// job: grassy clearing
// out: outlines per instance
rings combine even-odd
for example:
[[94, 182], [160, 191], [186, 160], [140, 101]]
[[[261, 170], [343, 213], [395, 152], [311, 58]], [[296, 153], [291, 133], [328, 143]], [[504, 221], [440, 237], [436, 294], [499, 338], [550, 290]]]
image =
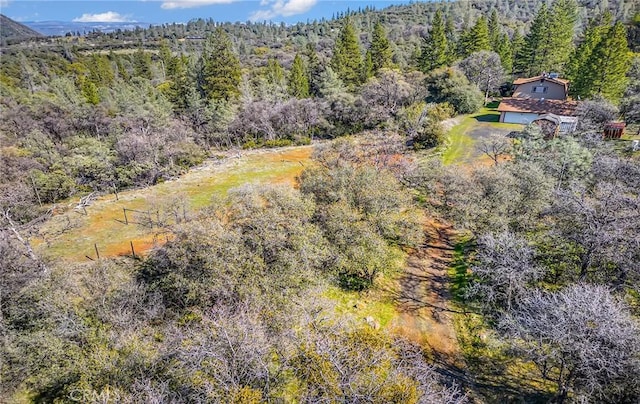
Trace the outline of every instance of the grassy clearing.
[[464, 118], [460, 124], [451, 129], [447, 137], [448, 148], [444, 152], [442, 158], [445, 165], [452, 164], [470, 157], [473, 152], [475, 141], [469, 134], [470, 131], [477, 122], [473, 117], [473, 114]]
[[336, 286], [329, 286], [323, 296], [333, 301], [336, 306], [336, 313], [343, 315], [349, 315], [359, 320], [371, 319], [383, 329], [388, 327], [397, 315], [396, 305], [390, 297], [380, 289], [374, 289], [364, 292], [359, 292], [347, 291]]
[[[113, 195], [106, 195], [99, 198], [88, 207], [86, 216], [72, 209], [78, 200], [71, 201], [64, 212], [56, 215], [44, 225], [40, 232], [42, 238], [34, 240], [34, 244], [43, 255], [56, 259], [62, 259], [70, 261], [87, 261], [86, 256], [96, 258], [94, 244], [97, 244], [102, 257], [130, 254], [130, 241], [137, 253], [144, 252], [157, 243], [166, 240], [169, 236], [156, 230], [134, 224], [124, 225], [123, 208], [145, 211], [156, 202], [166, 198], [180, 196], [186, 199], [191, 210], [199, 209], [209, 204], [213, 196], [223, 194], [232, 188], [251, 183], [294, 184], [295, 178], [302, 170], [309, 159], [312, 149], [311, 145], [284, 149], [270, 150], [259, 150], [245, 153], [241, 158], [228, 158], [216, 161], [211, 160], [181, 177], [152, 187], [120, 193], [118, 202]], [[128, 213], [129, 221], [136, 221], [136, 214]]]
[[451, 292], [454, 302], [460, 305], [464, 304], [465, 298], [464, 296], [470, 279], [470, 264], [468, 254], [468, 252], [471, 247], [471, 242], [470, 238], [463, 238], [455, 244], [451, 265], [448, 271], [448, 275], [452, 282], [451, 285]]
[[407, 254], [399, 248], [393, 248], [394, 253], [392, 268], [386, 273], [376, 279], [373, 286], [368, 290], [360, 292], [349, 291], [336, 286], [329, 286], [323, 295], [335, 303], [335, 309], [338, 314], [351, 316], [356, 319], [369, 322], [377, 327], [393, 332], [397, 331], [394, 326], [399, 314], [395, 297], [400, 286], [398, 280], [402, 273], [407, 260]]
[[489, 104], [489, 106], [481, 109], [477, 113], [465, 116], [458, 125], [454, 126], [448, 133], [446, 141], [447, 147], [442, 156], [443, 162], [446, 165], [458, 163], [471, 162], [477, 159], [475, 147], [476, 139], [473, 132], [485, 130], [489, 133], [493, 130], [502, 133], [515, 130], [521, 130], [523, 125], [499, 123], [499, 118], [500, 114], [496, 111], [497, 105]]

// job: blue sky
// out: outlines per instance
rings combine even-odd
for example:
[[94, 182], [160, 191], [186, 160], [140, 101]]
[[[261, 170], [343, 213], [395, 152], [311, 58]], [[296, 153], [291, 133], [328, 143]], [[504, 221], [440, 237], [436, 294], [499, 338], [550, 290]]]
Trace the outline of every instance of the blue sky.
[[118, 1], [84, 0], [69, 1], [47, 0], [0, 0], [0, 12], [17, 21], [65, 21], [88, 22], [131, 22], [152, 23], [185, 22], [195, 18], [212, 18], [218, 21], [255, 21], [270, 20], [291, 23], [322, 18], [330, 18], [336, 12], [370, 5], [380, 9], [393, 4], [407, 3], [409, 1], [375, 0], [334, 1], [330, 0], [161, 0], [122, 0]]

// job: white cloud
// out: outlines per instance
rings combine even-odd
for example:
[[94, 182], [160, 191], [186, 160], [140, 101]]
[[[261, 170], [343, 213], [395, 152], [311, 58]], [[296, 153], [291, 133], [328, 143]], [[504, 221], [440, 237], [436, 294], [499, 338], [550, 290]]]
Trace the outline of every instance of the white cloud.
[[264, 1], [261, 1], [261, 5], [265, 5], [272, 4], [269, 10], [257, 10], [250, 15], [250, 20], [255, 21], [268, 20], [280, 16], [286, 17], [305, 13], [311, 9], [317, 2], [317, 0], [277, 0], [270, 2]]
[[7, 7], [9, 6], [9, 0], [0, 0], [0, 8]]
[[166, 9], [194, 8], [204, 6], [218, 4], [228, 4], [234, 2], [238, 0], [176, 0], [174, 1], [164, 1], [161, 6], [161, 8]]
[[76, 22], [136, 22], [130, 19], [128, 15], [122, 15], [116, 12], [108, 11], [108, 12], [92, 14], [83, 14], [81, 17], [75, 18], [71, 21]]

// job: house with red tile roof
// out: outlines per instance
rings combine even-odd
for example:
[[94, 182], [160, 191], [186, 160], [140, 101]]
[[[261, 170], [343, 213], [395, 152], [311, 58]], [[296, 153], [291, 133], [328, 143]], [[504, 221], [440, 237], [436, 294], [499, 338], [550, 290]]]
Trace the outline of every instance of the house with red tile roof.
[[574, 131], [577, 123], [576, 112], [578, 102], [568, 99], [569, 81], [561, 78], [556, 74], [551, 73], [528, 78], [519, 78], [514, 81], [514, 92], [512, 97], [504, 98], [498, 108], [500, 115], [500, 122], [522, 124], [526, 125], [532, 123], [541, 117], [550, 122], [558, 122], [558, 132], [562, 133]]

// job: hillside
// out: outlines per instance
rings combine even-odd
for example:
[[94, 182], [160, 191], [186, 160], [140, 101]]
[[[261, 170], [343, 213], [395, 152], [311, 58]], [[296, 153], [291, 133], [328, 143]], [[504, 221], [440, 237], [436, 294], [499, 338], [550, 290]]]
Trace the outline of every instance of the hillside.
[[[84, 402], [171, 403], [537, 403], [640, 402], [640, 305], [640, 151], [633, 150], [640, 121], [640, 55], [632, 54], [637, 0], [554, 0], [547, 9], [540, 0], [462, 0], [419, 3], [338, 13], [331, 19], [291, 25], [267, 23], [218, 23], [210, 19], [118, 32], [5, 41], [0, 54], [0, 403]], [[619, 139], [603, 139], [606, 127], [623, 118], [627, 127]], [[536, 108], [513, 116], [501, 108], [517, 99]], [[65, 4], [80, 13], [79, 1]], [[585, 15], [594, 17], [585, 30]]]
[[40, 37], [43, 35], [38, 32], [34, 30], [23, 24], [17, 22], [1, 14], [0, 15], [0, 39], [5, 40], [10, 40], [23, 39], [36, 37]]

